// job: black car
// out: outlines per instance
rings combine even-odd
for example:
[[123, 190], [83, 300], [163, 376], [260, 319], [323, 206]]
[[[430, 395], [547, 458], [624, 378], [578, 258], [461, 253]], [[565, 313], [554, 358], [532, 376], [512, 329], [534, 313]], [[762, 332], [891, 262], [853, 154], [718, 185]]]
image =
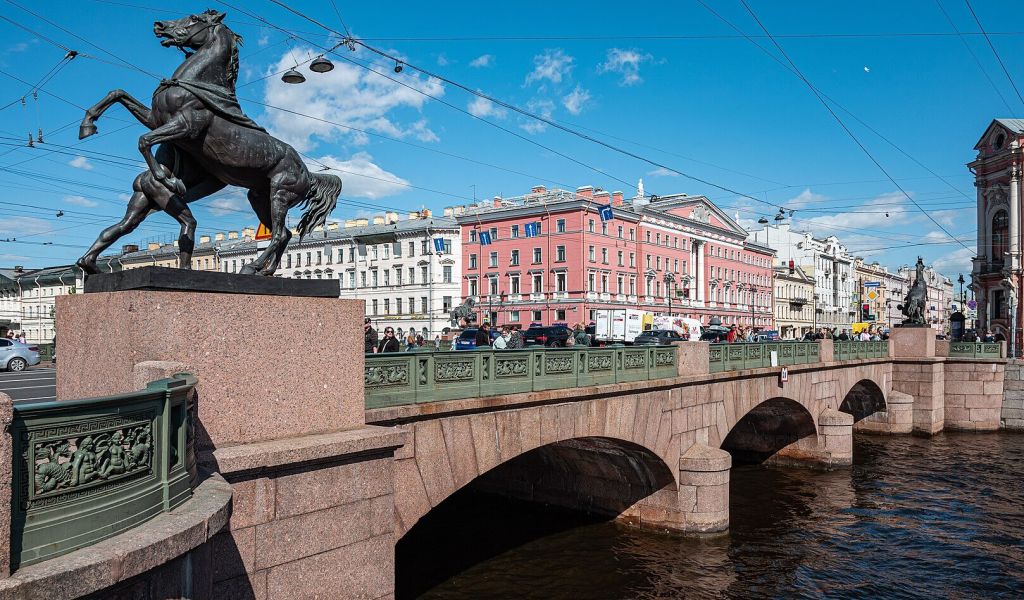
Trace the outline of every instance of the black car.
[[572, 335], [572, 331], [565, 325], [556, 325], [544, 327], [532, 327], [522, 331], [526, 346], [565, 347], [567, 339]]
[[643, 332], [635, 338], [634, 345], [668, 345], [674, 343], [686, 341], [681, 334], [673, 330], [648, 330]]

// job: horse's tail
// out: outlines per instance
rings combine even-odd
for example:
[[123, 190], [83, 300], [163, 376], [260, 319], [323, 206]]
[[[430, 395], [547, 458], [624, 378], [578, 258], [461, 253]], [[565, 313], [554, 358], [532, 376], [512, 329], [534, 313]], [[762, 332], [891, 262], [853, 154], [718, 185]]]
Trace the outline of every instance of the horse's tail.
[[305, 199], [299, 206], [305, 210], [296, 229], [301, 238], [310, 233], [316, 228], [324, 225], [327, 218], [334, 209], [342, 189], [342, 182], [340, 178], [334, 175], [321, 173], [310, 173], [311, 182], [309, 190]]

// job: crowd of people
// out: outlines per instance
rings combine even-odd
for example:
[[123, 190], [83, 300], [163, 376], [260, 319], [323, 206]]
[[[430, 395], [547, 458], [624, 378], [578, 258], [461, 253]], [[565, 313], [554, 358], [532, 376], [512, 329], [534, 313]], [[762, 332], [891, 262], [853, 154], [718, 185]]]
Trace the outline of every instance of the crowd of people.
[[831, 339], [835, 341], [874, 341], [889, 340], [889, 331], [871, 326], [861, 330], [858, 334], [847, 329], [831, 328], [824, 327], [814, 331], [808, 331], [801, 340], [805, 341], [812, 341], [826, 339]]

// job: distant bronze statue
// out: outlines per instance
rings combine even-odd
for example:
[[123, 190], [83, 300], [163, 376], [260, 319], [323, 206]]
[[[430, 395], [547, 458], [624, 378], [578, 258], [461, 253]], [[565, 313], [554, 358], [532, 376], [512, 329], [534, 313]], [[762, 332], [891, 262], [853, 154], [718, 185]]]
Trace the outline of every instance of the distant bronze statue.
[[471, 327], [475, 325], [476, 319], [476, 314], [473, 310], [476, 302], [471, 298], [467, 298], [463, 303], [455, 307], [450, 314], [450, 320], [452, 327]]
[[[119, 103], [151, 131], [139, 137], [139, 149], [150, 168], [136, 177], [124, 219], [105, 230], [77, 263], [86, 273], [98, 273], [96, 262], [101, 252], [137, 227], [150, 214], [163, 210], [180, 223], [179, 267], [189, 269], [195, 241], [196, 221], [187, 205], [231, 185], [247, 188], [249, 201], [259, 221], [271, 231], [270, 244], [256, 260], [243, 266], [241, 273], [273, 275], [292, 235], [286, 226], [287, 211], [296, 206], [306, 208], [296, 229], [301, 237], [323, 224], [336, 205], [343, 184], [336, 175], [309, 172], [295, 149], [271, 135], [244, 114], [236, 98], [235, 87], [238, 74], [238, 47], [243, 41], [223, 23], [226, 14], [211, 10], [201, 14], [154, 23], [154, 33], [165, 47], [176, 46], [187, 56], [170, 79], [162, 80], [154, 92], [150, 109], [121, 89], [109, 92], [105, 98], [87, 110], [80, 127], [80, 139], [97, 133], [95, 122], [110, 106]], [[154, 155], [150, 150], [160, 144]]]
[[916, 277], [904, 300], [903, 304], [898, 306], [901, 311], [907, 318], [902, 322], [902, 326], [917, 327], [922, 326], [926, 326], [924, 315], [928, 296], [926, 282], [924, 276], [924, 264], [922, 258], [918, 256], [916, 267]]

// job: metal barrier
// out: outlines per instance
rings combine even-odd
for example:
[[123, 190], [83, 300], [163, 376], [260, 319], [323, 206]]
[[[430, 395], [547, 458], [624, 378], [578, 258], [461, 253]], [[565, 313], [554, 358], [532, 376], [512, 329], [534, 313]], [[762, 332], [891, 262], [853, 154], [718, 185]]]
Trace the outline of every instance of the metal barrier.
[[1002, 351], [1000, 343], [972, 342], [950, 342], [948, 357], [954, 357], [977, 358], [1002, 358]]
[[[737, 370], [820, 362], [819, 346], [818, 342], [782, 342], [744, 343], [723, 344], [719, 343], [711, 344], [709, 351], [709, 371], [713, 373]], [[773, 351], [776, 359], [775, 364], [771, 361]]]
[[673, 346], [633, 346], [626, 347], [502, 350], [484, 349], [468, 351], [366, 354], [364, 371], [366, 409], [458, 399], [580, 387], [630, 381], [670, 378], [677, 376], [677, 349]]
[[11, 432], [13, 443], [13, 474], [11, 540], [12, 568], [44, 561], [90, 545], [123, 532], [182, 504], [191, 497], [197, 475], [194, 451], [194, 377], [187, 373], [150, 383], [145, 390], [112, 396], [70, 401], [53, 401], [14, 405]]
[[41, 361], [50, 361], [53, 357], [53, 353], [55, 348], [53, 343], [42, 343], [40, 344], [30, 344], [38, 347]]
[[888, 340], [882, 341], [835, 341], [833, 346], [834, 352], [833, 356], [835, 361], [889, 357]]

